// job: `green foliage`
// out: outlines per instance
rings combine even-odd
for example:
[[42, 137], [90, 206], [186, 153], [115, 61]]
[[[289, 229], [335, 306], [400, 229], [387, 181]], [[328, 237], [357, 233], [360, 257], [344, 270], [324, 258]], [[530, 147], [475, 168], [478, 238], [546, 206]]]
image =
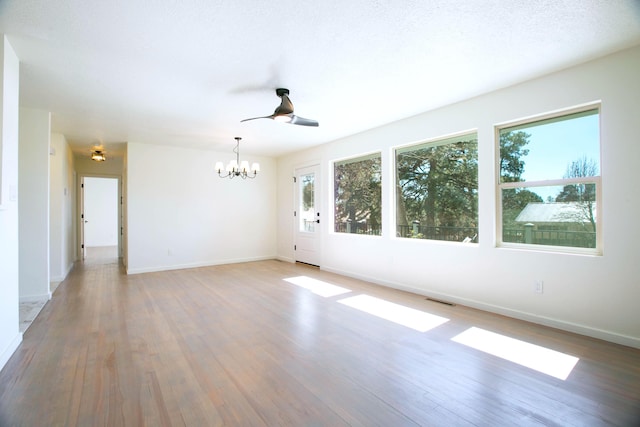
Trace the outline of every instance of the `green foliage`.
[[348, 162], [337, 162], [334, 166], [334, 189], [335, 211], [334, 216], [337, 232], [340, 224], [350, 220], [353, 225], [365, 221], [368, 229], [373, 230], [378, 234], [381, 227], [381, 157], [379, 156]]
[[[529, 141], [531, 135], [523, 131], [500, 131], [500, 179], [502, 183], [509, 182], [519, 182], [523, 181], [522, 176], [525, 170], [525, 163], [524, 158], [529, 154], [529, 150], [525, 148]], [[514, 225], [514, 220], [523, 209], [531, 202], [543, 202], [543, 199], [535, 193], [527, 189], [510, 189], [502, 191], [502, 205], [503, 227], [507, 228]]]
[[530, 203], [540, 203], [544, 201], [539, 195], [525, 188], [520, 188], [516, 189], [506, 189], [502, 191], [502, 203], [503, 209], [502, 213], [503, 217], [503, 228], [510, 228], [515, 226], [515, 219], [524, 208]]
[[525, 165], [523, 158], [528, 155], [529, 150], [524, 148], [529, 142], [530, 135], [522, 131], [507, 131], [500, 133], [500, 172], [501, 182], [519, 182], [524, 171]]
[[416, 232], [415, 230], [411, 230], [410, 233], [410, 238], [422, 239], [425, 238], [424, 234], [422, 233]]
[[594, 202], [596, 197], [595, 192], [595, 184], [570, 184], [564, 186], [562, 191], [558, 195], [555, 200], [557, 202]]
[[[474, 135], [451, 143], [433, 146], [425, 145], [417, 147], [413, 150], [400, 152], [396, 154], [398, 200], [397, 201], [397, 225], [406, 226], [415, 220], [428, 227], [439, 226], [466, 227], [477, 227], [478, 196], [477, 191], [478, 162], [477, 157], [477, 140]], [[413, 231], [411, 237], [417, 237]]]
[[314, 207], [314, 175], [307, 175], [302, 177], [302, 193], [303, 209], [308, 210]]

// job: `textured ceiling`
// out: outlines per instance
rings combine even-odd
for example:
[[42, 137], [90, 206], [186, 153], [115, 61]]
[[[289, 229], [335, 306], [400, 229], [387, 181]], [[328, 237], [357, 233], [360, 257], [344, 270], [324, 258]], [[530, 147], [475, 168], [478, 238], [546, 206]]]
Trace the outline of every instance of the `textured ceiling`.
[[[232, 0], [116, 0], [101, 2], [82, 0], [4, 0], [0, 2], [0, 31], [6, 34], [21, 61], [20, 105], [52, 111], [52, 129], [65, 135], [74, 149], [85, 151], [98, 142], [114, 152], [123, 141], [164, 144], [219, 150], [233, 148], [235, 135], [244, 137], [243, 152], [274, 156], [330, 141], [592, 59], [640, 43], [640, 3], [632, 0], [479, 0], [303, 1], [282, 0], [275, 2]], [[287, 125], [265, 119], [241, 123], [240, 119], [271, 114], [280, 101], [275, 94], [276, 87], [287, 87], [297, 115], [318, 120], [319, 128]]]

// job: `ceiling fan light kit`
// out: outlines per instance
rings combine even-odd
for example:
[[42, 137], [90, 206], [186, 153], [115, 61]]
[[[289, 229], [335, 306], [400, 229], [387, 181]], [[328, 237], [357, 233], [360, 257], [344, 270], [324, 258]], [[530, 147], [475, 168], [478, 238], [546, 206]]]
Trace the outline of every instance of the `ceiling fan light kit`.
[[292, 119], [289, 115], [279, 115], [274, 117], [274, 120], [279, 122], [286, 123], [291, 123]]

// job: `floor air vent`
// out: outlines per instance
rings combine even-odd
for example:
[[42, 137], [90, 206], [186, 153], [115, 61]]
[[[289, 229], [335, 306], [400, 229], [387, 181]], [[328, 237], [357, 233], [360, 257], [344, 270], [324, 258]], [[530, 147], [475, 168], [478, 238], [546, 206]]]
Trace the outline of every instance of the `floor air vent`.
[[319, 265], [312, 264], [300, 261], [296, 261], [296, 265], [297, 264], [310, 267], [317, 268], [319, 269], [320, 268]]
[[455, 306], [456, 304], [449, 302], [441, 300], [428, 297], [427, 296], [426, 300], [442, 304], [450, 306]]

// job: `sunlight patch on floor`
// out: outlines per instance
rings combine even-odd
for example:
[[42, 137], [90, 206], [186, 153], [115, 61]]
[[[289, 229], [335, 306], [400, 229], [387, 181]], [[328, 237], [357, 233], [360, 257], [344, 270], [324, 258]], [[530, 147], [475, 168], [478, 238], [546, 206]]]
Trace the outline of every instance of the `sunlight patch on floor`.
[[331, 297], [351, 292], [351, 290], [325, 282], [305, 276], [298, 276], [282, 279], [288, 282], [295, 285], [309, 290], [315, 294], [325, 297]]
[[563, 380], [567, 378], [579, 360], [579, 358], [540, 346], [475, 327], [471, 327], [451, 340], [484, 352], [521, 365], [537, 371]]
[[390, 302], [385, 300], [366, 295], [359, 295], [343, 299], [337, 301], [343, 304], [398, 324], [408, 327], [421, 332], [425, 332], [438, 326], [450, 320], [445, 318]]

